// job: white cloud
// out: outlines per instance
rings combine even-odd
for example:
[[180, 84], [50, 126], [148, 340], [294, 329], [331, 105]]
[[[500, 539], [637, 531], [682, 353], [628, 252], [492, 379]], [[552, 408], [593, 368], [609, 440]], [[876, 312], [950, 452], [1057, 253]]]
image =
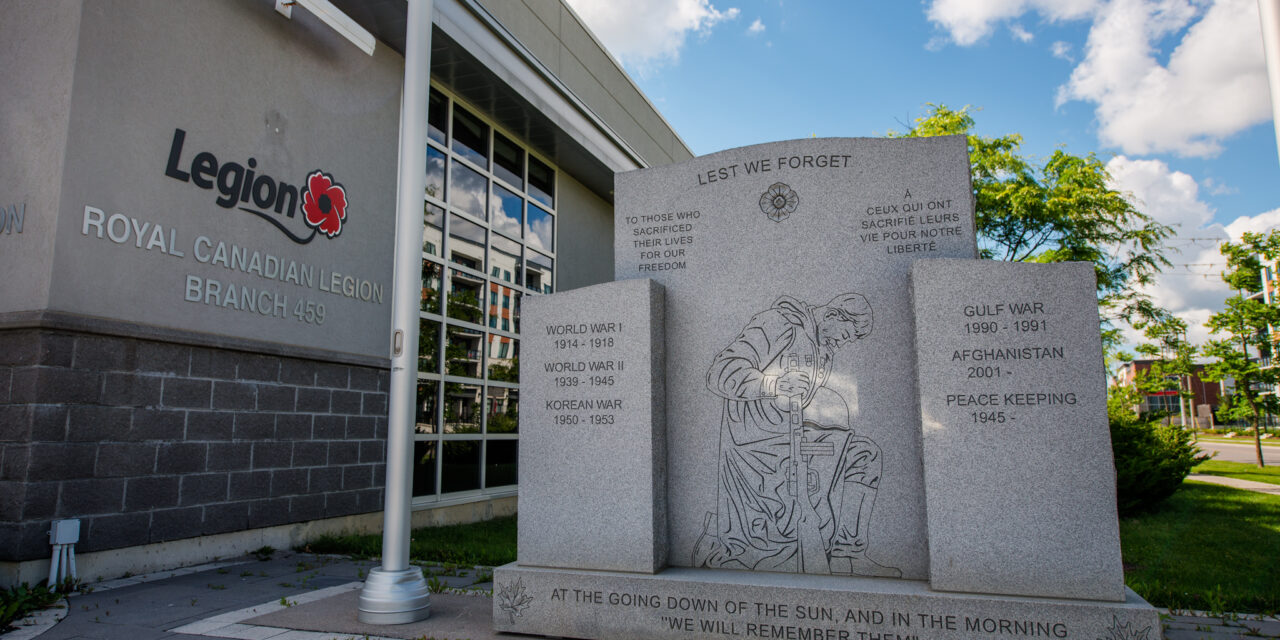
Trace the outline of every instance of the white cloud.
[[567, 0], [574, 11], [620, 62], [642, 68], [677, 60], [688, 33], [707, 35], [716, 24], [738, 18], [739, 8], [730, 8], [722, 11], [715, 8], [709, 0], [647, 0], [643, 2], [618, 2], [614, 0]]
[[1219, 180], [1210, 177], [1204, 179], [1203, 184], [1206, 189], [1212, 195], [1230, 195], [1238, 193], [1239, 189], [1231, 186]]
[[[1220, 152], [1222, 140], [1270, 117], [1268, 89], [1256, 0], [930, 0], [925, 14], [947, 35], [932, 37], [925, 47], [935, 51], [948, 42], [969, 47], [990, 35], [998, 25], [1007, 24], [1016, 37], [1024, 15], [1035, 14], [1048, 23], [1084, 19], [1091, 24], [1082, 60], [1058, 91], [1058, 105], [1077, 99], [1094, 104], [1101, 143], [1129, 154], [1175, 153], [1186, 156], [1211, 156]], [[1070, 43], [1055, 43], [1050, 50], [1055, 57], [1073, 61]]]
[[[1153, 284], [1143, 289], [1156, 303], [1189, 323], [1188, 338], [1200, 345], [1208, 336], [1203, 324], [1210, 314], [1220, 309], [1223, 301], [1230, 293], [1219, 277], [1223, 260], [1218, 251], [1218, 241], [1228, 238], [1229, 230], [1213, 222], [1214, 209], [1199, 198], [1199, 186], [1193, 177], [1183, 172], [1170, 169], [1166, 163], [1158, 160], [1132, 159], [1119, 155], [1106, 164], [1112, 179], [1112, 187], [1128, 194], [1137, 208], [1160, 222], [1174, 227], [1176, 235], [1168, 240], [1166, 256], [1174, 265], [1158, 276]], [[1126, 331], [1126, 339], [1131, 343], [1144, 341], [1140, 333]]]
[[1264, 233], [1280, 225], [1280, 209], [1276, 209], [1254, 216], [1241, 216], [1227, 225], [1225, 229], [1233, 240], [1239, 240], [1244, 232]]
[[[1192, 156], [1209, 156], [1221, 151], [1220, 140], [1268, 118], [1269, 101], [1256, 4], [1253, 0], [1218, 0], [1201, 15], [1199, 4], [1184, 0], [1113, 0], [1099, 11], [1088, 38], [1085, 58], [1059, 90], [1058, 101], [1081, 100], [1095, 103], [1101, 141], [1135, 155], [1169, 152]], [[1190, 25], [1165, 65], [1161, 65], [1154, 44]]]
[[747, 32], [752, 35], [755, 35], [763, 32], [766, 28], [761, 19], [758, 18], [748, 27]]
[[1072, 52], [1073, 47], [1070, 43], [1063, 41], [1055, 41], [1050, 47], [1050, 52], [1054, 57], [1071, 62], [1075, 61]]
[[952, 41], [961, 46], [969, 46], [990, 35], [998, 24], [1016, 19], [1027, 13], [1034, 12], [1051, 21], [1069, 20], [1085, 17], [1093, 12], [1099, 0], [933, 0], [926, 11], [928, 19], [945, 30]]
[[1023, 43], [1029, 43], [1034, 39], [1034, 35], [1023, 27], [1022, 25], [1015, 23], [1009, 26], [1010, 31], [1015, 39]]

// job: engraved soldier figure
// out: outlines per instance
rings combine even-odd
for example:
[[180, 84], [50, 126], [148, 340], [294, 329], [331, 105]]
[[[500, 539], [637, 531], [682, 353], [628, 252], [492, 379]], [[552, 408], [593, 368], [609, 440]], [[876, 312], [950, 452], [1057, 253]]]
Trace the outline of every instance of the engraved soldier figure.
[[708, 388], [723, 400], [717, 487], [717, 512], [708, 514], [691, 558], [695, 566], [900, 577], [899, 569], [881, 565], [867, 557], [870, 519], [881, 476], [881, 450], [871, 439], [854, 434], [847, 402], [827, 385], [835, 353], [851, 341], [866, 337], [872, 330], [873, 311], [863, 295], [847, 292], [818, 307], [783, 295], [772, 307], [754, 316], [734, 341], [714, 357], [708, 375]]

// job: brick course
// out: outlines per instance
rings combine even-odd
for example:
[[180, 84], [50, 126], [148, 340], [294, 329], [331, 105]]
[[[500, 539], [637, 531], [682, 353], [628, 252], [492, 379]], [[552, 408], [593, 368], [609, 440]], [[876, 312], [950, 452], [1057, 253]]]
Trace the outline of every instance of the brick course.
[[383, 494], [388, 376], [385, 369], [130, 338], [48, 329], [0, 330], [0, 495], [0, 561], [24, 561], [48, 556], [48, 520], [71, 516], [82, 519], [81, 551], [94, 551], [379, 510]]

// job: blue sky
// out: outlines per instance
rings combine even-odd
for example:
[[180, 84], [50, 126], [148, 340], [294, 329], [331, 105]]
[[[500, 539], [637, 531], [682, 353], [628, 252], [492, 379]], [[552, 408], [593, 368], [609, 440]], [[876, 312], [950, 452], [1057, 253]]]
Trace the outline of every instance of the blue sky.
[[[1280, 224], [1280, 174], [1255, 0], [925, 0], [921, 2], [853, 0], [567, 0], [697, 155], [750, 144], [812, 136], [877, 136], [904, 129], [932, 103], [974, 107], [979, 135], [1023, 134], [1025, 154], [1042, 158], [1060, 146], [1077, 155], [1096, 151], [1109, 165], [1115, 187], [1131, 195], [1142, 210], [1179, 230], [1170, 257], [1177, 265], [1149, 293], [1196, 327], [1229, 295], [1216, 276], [1222, 268], [1215, 241]], [[1208, 338], [1203, 330], [1191, 331], [1193, 341]]]

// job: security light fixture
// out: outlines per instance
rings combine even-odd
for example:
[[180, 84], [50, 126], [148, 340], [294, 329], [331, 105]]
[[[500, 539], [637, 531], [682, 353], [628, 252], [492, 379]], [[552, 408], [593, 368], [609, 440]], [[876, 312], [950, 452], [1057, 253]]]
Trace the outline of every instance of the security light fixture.
[[276, 0], [276, 11], [287, 18], [291, 18], [292, 9], [295, 5], [299, 5], [311, 12], [332, 28], [367, 54], [372, 56], [376, 42], [375, 37], [327, 0]]

